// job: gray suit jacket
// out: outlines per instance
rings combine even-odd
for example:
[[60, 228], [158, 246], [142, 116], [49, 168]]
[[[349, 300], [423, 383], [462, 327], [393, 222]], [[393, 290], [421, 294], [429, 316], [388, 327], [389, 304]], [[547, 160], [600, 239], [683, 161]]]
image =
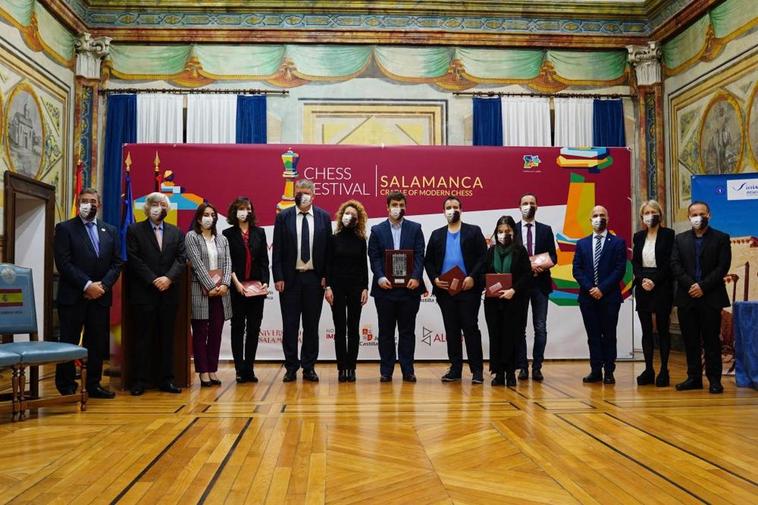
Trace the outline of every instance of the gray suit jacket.
[[[209, 319], [208, 297], [203, 288], [208, 291], [216, 287], [209, 274], [209, 259], [205, 239], [195, 231], [189, 231], [185, 237], [185, 243], [187, 256], [191, 263], [193, 272], [191, 289], [192, 319]], [[223, 272], [222, 284], [230, 287], [232, 267], [227, 239], [223, 234], [216, 234], [215, 241], [218, 252], [218, 266]], [[231, 301], [229, 291], [222, 298], [225, 320], [230, 319], [232, 315]]]

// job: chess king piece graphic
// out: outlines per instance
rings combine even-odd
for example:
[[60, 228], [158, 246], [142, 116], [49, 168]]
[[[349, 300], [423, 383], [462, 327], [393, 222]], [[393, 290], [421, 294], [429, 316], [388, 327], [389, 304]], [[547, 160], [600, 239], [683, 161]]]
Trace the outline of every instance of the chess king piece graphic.
[[297, 166], [300, 158], [299, 154], [294, 152], [290, 146], [287, 152], [283, 153], [281, 157], [284, 167], [284, 171], [282, 175], [285, 182], [282, 197], [276, 208], [278, 213], [294, 205], [294, 185], [299, 176], [297, 170]]

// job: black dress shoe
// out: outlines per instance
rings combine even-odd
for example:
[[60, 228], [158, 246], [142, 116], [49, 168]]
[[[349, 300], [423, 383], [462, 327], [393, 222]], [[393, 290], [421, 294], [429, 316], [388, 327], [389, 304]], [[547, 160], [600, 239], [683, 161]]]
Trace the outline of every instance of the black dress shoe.
[[502, 373], [496, 373], [495, 377], [491, 380], [491, 385], [495, 387], [501, 386], [505, 386], [505, 375]]
[[472, 384], [476, 385], [483, 384], [483, 376], [482, 372], [477, 372], [479, 373], [474, 373], [472, 377]]
[[461, 379], [461, 373], [456, 373], [451, 370], [447, 370], [449, 371], [441, 377], [441, 381], [446, 383], [447, 382], [453, 382], [460, 381]]
[[669, 374], [667, 369], [661, 369], [656, 379], [655, 383], [656, 387], [666, 387], [670, 385], [670, 381]]
[[181, 393], [181, 388], [177, 387], [173, 382], [169, 381], [162, 384], [159, 388], [160, 391], [175, 394]]
[[689, 378], [684, 381], [676, 385], [676, 390], [680, 391], [703, 389], [702, 379], [700, 380], [693, 378]]
[[63, 396], [73, 395], [76, 394], [76, 388], [61, 388], [63, 389], [59, 389], [59, 393]]
[[380, 382], [384, 383], [393, 381], [391, 376], [381, 375], [380, 378]]
[[347, 371], [345, 370], [339, 370], [338, 377], [338, 382], [342, 383], [347, 381]]
[[603, 383], [606, 384], [611, 385], [616, 383], [615, 378], [612, 372], [606, 372], [604, 377], [603, 379]]
[[296, 371], [292, 370], [293, 371], [287, 370], [284, 375], [283, 378], [283, 382], [291, 382], [296, 380]]
[[711, 382], [709, 386], [709, 393], [714, 394], [720, 394], [724, 392], [724, 388], [720, 382]]
[[528, 369], [526, 368], [520, 370], [518, 376], [518, 380], [528, 380], [529, 375], [528, 373]]
[[416, 383], [417, 381], [415, 374], [404, 374], [402, 380], [405, 382]]
[[311, 369], [309, 370], [304, 370], [303, 373], [303, 378], [308, 381], [313, 382], [319, 382], [319, 378], [315, 370]]
[[604, 379], [601, 372], [596, 372], [592, 371], [589, 375], [583, 377], [582, 381], [585, 383], [593, 383], [600, 382]]
[[145, 389], [143, 385], [139, 384], [134, 384], [136, 385], [133, 385], [130, 391], [131, 395], [136, 396], [140, 396], [144, 394]]
[[541, 369], [533, 369], [532, 374], [532, 379], [539, 382], [544, 380], [544, 377], [541, 371]]
[[218, 379], [215, 379], [211, 378], [210, 381], [212, 385], [216, 386], [220, 386], [222, 383], [223, 382]]
[[646, 368], [636, 379], [638, 386], [649, 385], [653, 384], [655, 381], [655, 374], [654, 370]]
[[356, 373], [355, 369], [348, 369], [346, 373], [346, 377], [348, 382], [355, 382], [356, 380]]
[[91, 398], [108, 399], [112, 399], [116, 396], [114, 392], [102, 388], [99, 384], [87, 389], [88, 395]]
[[244, 376], [238, 374], [237, 376], [236, 374], [236, 382], [239, 383], [243, 383], [247, 382], [247, 378]]
[[253, 373], [255, 372], [252, 372], [246, 376], [246, 382], [256, 383], [260, 381], [259, 380], [255, 374]]
[[513, 373], [507, 373], [505, 379], [505, 385], [508, 387], [516, 387], [518, 383], [517, 384], [517, 380], [515, 372], [511, 372]]

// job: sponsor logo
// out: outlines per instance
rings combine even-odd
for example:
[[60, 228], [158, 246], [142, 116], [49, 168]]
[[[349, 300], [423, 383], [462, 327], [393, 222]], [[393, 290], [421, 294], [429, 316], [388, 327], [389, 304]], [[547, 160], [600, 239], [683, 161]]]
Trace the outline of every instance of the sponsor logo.
[[422, 337], [421, 342], [431, 347], [436, 343], [446, 343], [445, 333], [437, 333], [433, 330], [422, 326]]
[[523, 168], [528, 169], [536, 168], [540, 165], [541, 161], [538, 155], [524, 155], [523, 158], [524, 163]]
[[758, 178], [754, 178], [750, 179], [746, 179], [731, 181], [727, 182], [727, 200], [745, 200], [758, 199]]
[[374, 335], [372, 325], [366, 325], [361, 327], [360, 340], [360, 346], [378, 346], [378, 339], [376, 335]]

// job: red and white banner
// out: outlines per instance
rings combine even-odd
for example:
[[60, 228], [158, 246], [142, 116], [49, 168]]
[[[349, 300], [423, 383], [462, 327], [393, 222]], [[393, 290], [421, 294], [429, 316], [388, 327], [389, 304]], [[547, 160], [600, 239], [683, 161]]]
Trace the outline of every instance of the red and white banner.
[[[298, 154], [297, 177], [311, 179], [316, 185], [315, 204], [333, 215], [346, 199], [357, 199], [366, 206], [370, 226], [386, 219], [386, 193], [399, 189], [407, 194], [407, 217], [422, 224], [425, 238], [446, 222], [442, 212], [442, 202], [448, 194], [458, 194], [463, 204], [463, 221], [479, 225], [485, 234], [491, 234], [500, 215], [509, 214], [519, 221], [519, 197], [528, 191], [537, 194], [539, 208], [536, 219], [553, 226], [559, 250], [559, 264], [552, 270], [555, 286], [548, 314], [547, 358], [587, 358], [586, 336], [576, 301], [577, 286], [571, 273], [574, 243], [591, 232], [590, 213], [593, 206], [601, 203], [609, 210], [609, 229], [631, 244], [631, 190], [630, 153], [626, 148], [591, 149], [504, 147], [378, 147], [374, 146], [132, 144], [124, 145], [124, 155], [131, 154], [136, 217], [143, 220], [142, 203], [155, 186], [154, 165], [158, 157], [162, 191], [173, 201], [169, 220], [188, 230], [195, 208], [206, 199], [219, 209], [219, 231], [227, 226], [225, 218], [229, 204], [238, 196], [246, 195], [253, 201], [259, 225], [265, 228], [270, 243], [277, 206], [285, 194], [285, 168], [281, 156], [290, 149]], [[416, 323], [417, 359], [447, 359], [445, 336], [440, 311], [433, 296], [423, 298]], [[281, 359], [281, 317], [278, 295], [274, 293], [266, 300], [258, 354], [259, 359]], [[634, 317], [630, 292], [632, 266], [628, 265], [618, 331], [618, 357], [632, 358]], [[358, 359], [378, 359], [376, 311], [372, 300], [364, 307], [361, 319], [361, 348]], [[332, 311], [324, 301], [320, 327], [320, 358], [334, 359]], [[227, 322], [222, 347], [222, 358], [230, 357], [229, 326]], [[480, 324], [487, 356], [487, 329], [481, 309]], [[530, 322], [526, 334], [533, 335]]]

